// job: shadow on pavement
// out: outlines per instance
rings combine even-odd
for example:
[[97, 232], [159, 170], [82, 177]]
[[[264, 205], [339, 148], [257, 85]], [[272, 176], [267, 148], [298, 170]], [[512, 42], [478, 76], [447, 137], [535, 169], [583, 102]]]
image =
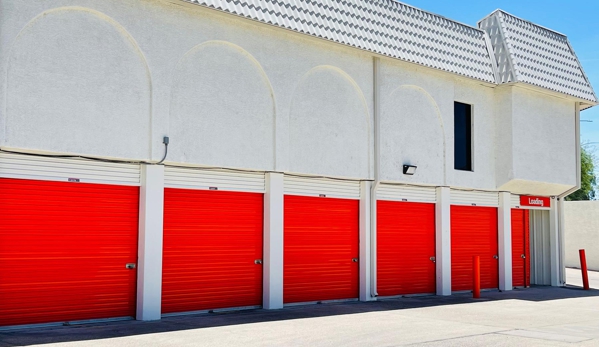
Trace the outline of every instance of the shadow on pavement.
[[82, 341], [186, 330], [256, 323], [361, 313], [394, 310], [505, 300], [545, 301], [552, 300], [591, 297], [599, 297], [599, 290], [584, 291], [580, 287], [568, 286], [563, 288], [547, 287], [534, 287], [526, 289], [517, 289], [509, 292], [489, 291], [483, 291], [480, 299], [472, 299], [470, 293], [460, 293], [449, 296], [418, 296], [384, 299], [373, 302], [359, 302], [355, 301], [306, 305], [287, 307], [281, 310], [264, 310], [260, 309], [189, 315], [164, 318], [159, 321], [148, 322], [134, 321], [125, 321], [66, 326], [44, 327], [31, 328], [8, 331], [0, 331], [0, 347]]

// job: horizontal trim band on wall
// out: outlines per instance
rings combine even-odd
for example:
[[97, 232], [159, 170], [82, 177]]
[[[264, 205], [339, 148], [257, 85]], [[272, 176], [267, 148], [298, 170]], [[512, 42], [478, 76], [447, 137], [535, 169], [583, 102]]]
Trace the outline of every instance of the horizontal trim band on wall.
[[140, 164], [118, 163], [72, 158], [63, 158], [42, 156], [0, 153], [0, 177], [9, 178], [55, 181], [65, 181], [87, 183], [111, 184], [140, 186]]
[[336, 179], [316, 178], [311, 178], [286, 175], [284, 177], [284, 194], [290, 195], [313, 196], [353, 199], [360, 199], [360, 181], [340, 180]]
[[473, 191], [452, 189], [450, 193], [450, 201], [452, 205], [461, 205], [480, 206], [484, 206], [499, 207], [499, 196], [498, 192]]
[[436, 187], [422, 187], [406, 185], [381, 184], [377, 190], [377, 195], [376, 193], [377, 200], [402, 201], [436, 203]]
[[231, 171], [220, 169], [189, 168], [165, 166], [165, 187], [176, 188], [215, 190], [235, 191], [256, 192], [261, 193], [265, 192], [265, 174], [262, 172], [253, 172]]
[[[140, 163], [124, 163], [78, 158], [70, 158], [0, 152], [0, 177], [10, 178], [55, 181], [69, 181], [85, 183], [128, 185], [140, 186]], [[232, 191], [265, 192], [265, 173], [238, 170], [165, 166], [165, 187], [196, 189], [212, 189]], [[285, 175], [285, 194], [311, 196], [322, 196], [355, 199], [360, 199], [360, 181], [332, 178]], [[436, 187], [382, 183], [377, 190], [377, 200], [425, 202], [436, 203]], [[451, 189], [451, 204], [460, 205], [499, 206], [498, 192], [475, 191], [456, 189]], [[511, 194], [510, 205], [514, 208], [537, 209], [547, 209], [549, 208], [520, 206], [520, 195]]]

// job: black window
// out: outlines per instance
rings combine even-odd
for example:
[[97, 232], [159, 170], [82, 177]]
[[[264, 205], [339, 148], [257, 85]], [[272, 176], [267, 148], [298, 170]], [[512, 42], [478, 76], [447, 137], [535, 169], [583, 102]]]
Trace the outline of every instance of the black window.
[[457, 170], [472, 171], [472, 112], [471, 105], [455, 102], [454, 105], [454, 168]]

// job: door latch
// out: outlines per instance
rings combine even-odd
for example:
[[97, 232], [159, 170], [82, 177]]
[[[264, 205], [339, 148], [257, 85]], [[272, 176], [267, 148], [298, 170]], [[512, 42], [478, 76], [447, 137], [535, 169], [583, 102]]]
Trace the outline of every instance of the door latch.
[[359, 259], [357, 258], [352, 258], [352, 262], [358, 263], [359, 261]]
[[526, 259], [526, 255], [525, 254], [521, 254], [521, 258]]
[[127, 268], [125, 269], [134, 269], [136, 268], [136, 264], [134, 263], [127, 263], [125, 267]]
[[499, 259], [499, 256], [498, 255], [494, 255], [493, 258], [495, 259]]
[[259, 265], [262, 264], [262, 259], [256, 259], [254, 262], [254, 263]]
[[435, 258], [434, 256], [429, 258], [430, 260], [431, 261], [435, 263], [436, 261], [436, 257]]

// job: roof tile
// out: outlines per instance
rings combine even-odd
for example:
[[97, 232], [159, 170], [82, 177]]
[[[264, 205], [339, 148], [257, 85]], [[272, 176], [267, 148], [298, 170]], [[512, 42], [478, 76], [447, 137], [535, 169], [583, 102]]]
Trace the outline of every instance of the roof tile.
[[270, 23], [277, 26], [362, 49], [488, 82], [495, 83], [491, 58], [486, 46], [483, 31], [418, 9], [392, 0], [206, 0], [182, 0], [203, 6], [217, 9], [251, 19]]
[[479, 27], [487, 32], [493, 44], [495, 57], [500, 67], [499, 72], [500, 83], [515, 82], [522, 82], [594, 102], [598, 100], [566, 36], [514, 16], [503, 11], [497, 10], [479, 22]]

